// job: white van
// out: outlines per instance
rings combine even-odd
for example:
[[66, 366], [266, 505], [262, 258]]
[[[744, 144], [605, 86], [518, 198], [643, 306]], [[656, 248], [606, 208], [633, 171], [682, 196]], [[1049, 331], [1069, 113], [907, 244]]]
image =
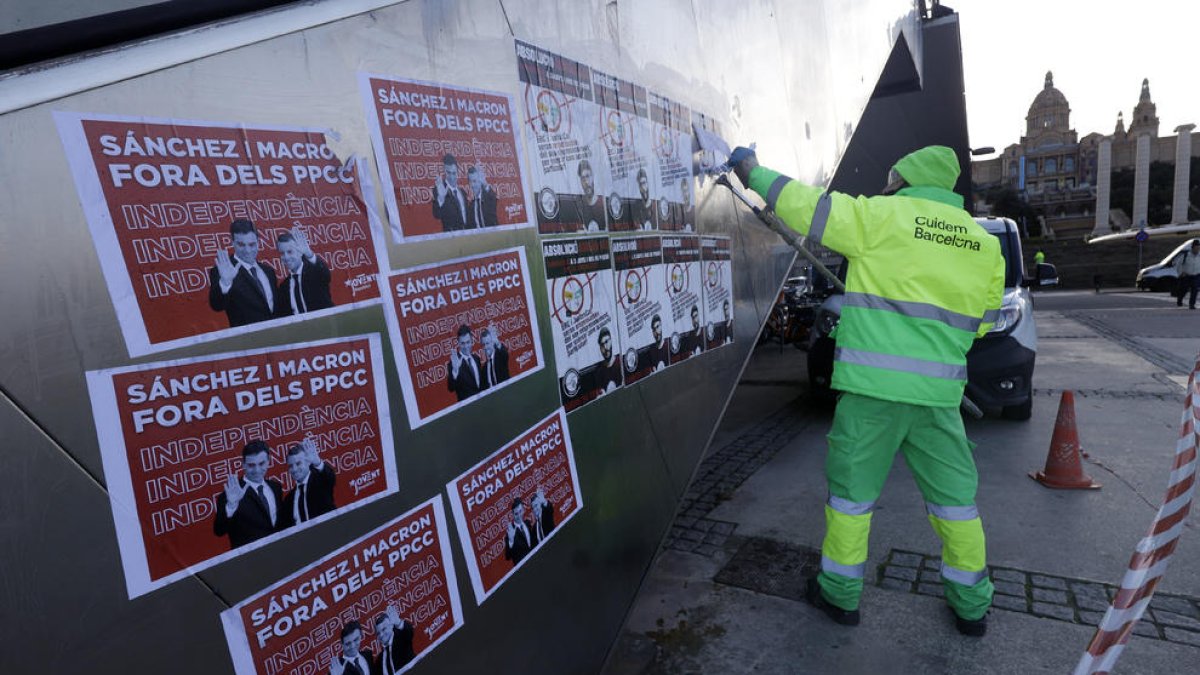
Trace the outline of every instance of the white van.
[[1171, 291], [1175, 289], [1178, 275], [1174, 267], [1175, 262], [1179, 255], [1190, 248], [1192, 243], [1200, 240], [1194, 238], [1187, 240], [1181, 244], [1158, 263], [1141, 269], [1136, 275], [1136, 285], [1139, 290], [1156, 292]]
[[[1037, 348], [1037, 335], [1030, 292], [1030, 286], [1055, 286], [1058, 282], [1056, 268], [1050, 264], [1041, 264], [1032, 278], [1025, 273], [1019, 229], [1012, 219], [986, 217], [975, 219], [984, 229], [999, 239], [1005, 263], [1005, 290], [999, 319], [988, 334], [976, 340], [967, 356], [968, 374], [966, 396], [982, 410], [998, 410], [1005, 419], [1029, 420], [1032, 409], [1032, 380]], [[832, 396], [829, 386], [833, 365], [834, 341], [829, 335], [837, 324], [842, 302], [841, 293], [827, 298], [818, 310], [810, 337], [808, 364], [810, 386], [815, 396], [827, 398]]]
[[1052, 264], [1040, 264], [1032, 278], [1027, 275], [1024, 266], [1019, 230], [1016, 224], [1009, 218], [976, 218], [976, 222], [1000, 240], [1002, 253], [1006, 263], [1004, 296], [999, 319], [988, 334], [976, 340], [967, 356], [968, 376], [966, 395], [982, 409], [998, 409], [1004, 418], [1016, 420], [1029, 420], [1032, 408], [1032, 379], [1037, 349], [1037, 335], [1030, 290], [1034, 286], [1053, 286], [1058, 284], [1057, 272]]

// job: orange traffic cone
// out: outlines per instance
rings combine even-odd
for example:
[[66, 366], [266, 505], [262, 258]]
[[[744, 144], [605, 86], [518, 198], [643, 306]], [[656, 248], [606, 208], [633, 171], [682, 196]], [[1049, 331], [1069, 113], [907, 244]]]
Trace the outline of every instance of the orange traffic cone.
[[1097, 483], [1089, 476], [1083, 473], [1080, 456], [1081, 450], [1075, 423], [1074, 400], [1073, 391], [1063, 391], [1044, 471], [1030, 472], [1030, 477], [1047, 487], [1061, 489], [1097, 489], [1102, 486]]

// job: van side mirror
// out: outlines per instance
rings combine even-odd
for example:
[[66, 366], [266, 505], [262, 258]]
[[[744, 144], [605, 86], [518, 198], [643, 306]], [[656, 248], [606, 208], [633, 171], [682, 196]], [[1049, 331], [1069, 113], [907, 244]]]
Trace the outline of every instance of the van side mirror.
[[1033, 278], [1024, 279], [1024, 285], [1031, 287], [1045, 287], [1056, 286], [1060, 283], [1055, 265], [1048, 263], [1041, 263], [1036, 265], [1035, 274]]

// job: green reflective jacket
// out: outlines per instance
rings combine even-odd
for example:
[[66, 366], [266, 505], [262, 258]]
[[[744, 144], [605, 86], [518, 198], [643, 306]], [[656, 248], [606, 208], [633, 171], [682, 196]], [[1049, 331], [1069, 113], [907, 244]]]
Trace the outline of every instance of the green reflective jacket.
[[832, 387], [836, 389], [881, 399], [938, 407], [958, 406], [967, 380], [966, 355], [976, 337], [985, 334], [996, 321], [1004, 292], [1004, 263], [997, 238], [982, 229], [962, 207], [962, 198], [951, 191], [960, 170], [952, 149], [933, 145], [906, 156], [894, 166], [910, 185], [893, 196], [853, 197], [800, 183], [762, 166], [750, 173], [750, 185], [789, 226], [850, 260], [843, 307], [837, 333]]

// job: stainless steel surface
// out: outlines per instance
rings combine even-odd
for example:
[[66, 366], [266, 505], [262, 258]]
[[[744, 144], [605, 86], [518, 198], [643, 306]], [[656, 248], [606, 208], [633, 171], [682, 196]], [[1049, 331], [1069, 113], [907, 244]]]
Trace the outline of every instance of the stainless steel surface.
[[165, 670], [214, 673], [226, 670], [227, 656], [217, 648], [223, 643], [219, 621], [213, 620], [226, 605], [198, 579], [188, 578], [141, 602], [128, 601], [107, 495], [7, 398], [0, 397], [0, 427], [3, 437], [0, 465], [8, 483], [0, 495], [0, 529], [6, 543], [0, 562], [0, 587], [4, 603], [0, 629], [19, 643], [0, 649], [0, 672], [13, 674], [38, 672], [55, 673], [78, 671], [105, 673]]
[[[51, 115], [51, 110], [332, 128], [340, 157], [371, 152], [354, 73], [366, 71], [518, 94], [514, 36], [639, 83], [716, 118], [730, 142], [757, 141], [761, 162], [801, 179], [822, 184], [833, 174], [898, 34], [919, 45], [911, 4], [897, 0], [728, 3], [708, 0], [637, 3], [530, 0], [438, 2], [405, 2], [171, 64], [165, 42], [132, 47], [121, 55], [134, 66], [113, 83], [91, 62], [70, 74], [74, 84], [55, 98], [0, 115], [0, 288], [0, 389], [35, 421], [24, 420], [9, 401], [0, 405], [3, 467], [11, 478], [0, 512], [9, 544], [0, 562], [5, 608], [0, 629], [17, 640], [0, 652], [0, 671], [218, 673], [231, 669], [217, 613], [438, 492], [448, 481], [558, 406], [553, 367], [414, 432], [407, 428], [394, 364], [386, 364], [401, 492], [130, 602], [126, 599], [107, 497], [81, 470], [104, 480], [83, 374], [88, 370], [378, 331], [390, 350], [380, 308], [366, 309], [135, 359], [128, 356]], [[598, 670], [725, 405], [795, 253], [709, 179], [697, 194], [699, 230], [733, 236], [735, 344], [684, 363], [572, 414], [569, 419], [586, 508], [481, 608], [463, 586], [466, 625], [417, 667], [417, 672], [593, 672]], [[387, 247], [393, 269], [515, 246], [537, 251], [536, 233], [528, 229]], [[534, 282], [537, 310], [546, 317], [547, 294]], [[213, 41], [229, 40], [236, 26], [208, 33]], [[539, 256], [529, 255], [532, 280], [543, 273]], [[552, 354], [548, 325], [542, 323], [543, 354]], [[468, 577], [460, 552], [455, 553], [460, 581]], [[29, 82], [56, 74], [52, 69], [27, 75]], [[2, 85], [20, 88], [20, 76]]]
[[155, 0], [97, 0], [87, 3], [59, 2], [49, 2], [38, 0], [9, 0], [5, 5], [5, 12], [0, 17], [0, 34], [34, 28], [89, 17], [100, 16], [107, 13], [120, 11], [154, 4]]

